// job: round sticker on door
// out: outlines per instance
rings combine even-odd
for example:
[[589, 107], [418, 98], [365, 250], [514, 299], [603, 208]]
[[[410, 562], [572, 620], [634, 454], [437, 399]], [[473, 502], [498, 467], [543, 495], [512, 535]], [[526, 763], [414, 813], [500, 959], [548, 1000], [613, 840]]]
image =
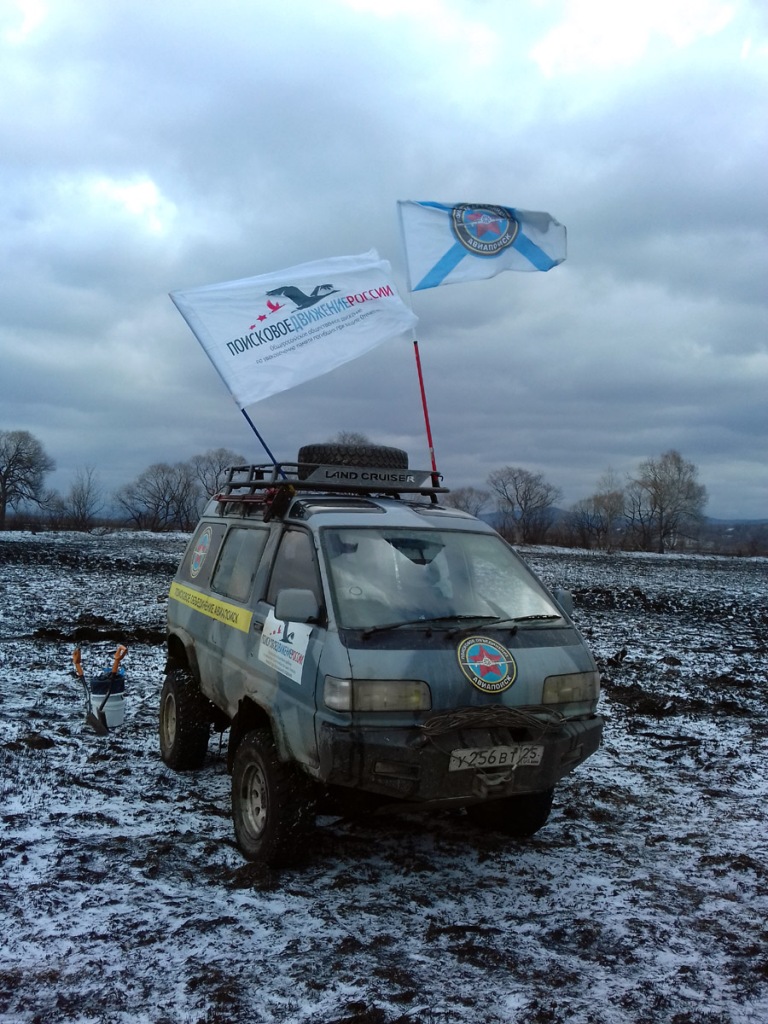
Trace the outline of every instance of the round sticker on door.
[[201, 570], [209, 549], [212, 537], [211, 527], [207, 527], [199, 538], [193, 551], [190, 566], [190, 574], [195, 579]]
[[463, 673], [476, 688], [487, 693], [499, 693], [510, 687], [516, 679], [517, 667], [512, 655], [505, 647], [494, 640], [486, 637], [475, 636], [464, 640], [459, 646], [457, 651], [459, 663]]

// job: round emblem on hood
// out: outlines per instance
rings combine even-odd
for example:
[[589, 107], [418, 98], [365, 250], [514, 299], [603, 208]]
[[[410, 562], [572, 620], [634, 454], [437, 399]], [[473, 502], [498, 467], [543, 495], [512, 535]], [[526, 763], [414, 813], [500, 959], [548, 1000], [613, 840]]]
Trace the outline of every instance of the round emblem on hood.
[[517, 667], [512, 655], [503, 645], [487, 637], [475, 636], [462, 641], [457, 650], [458, 660], [463, 673], [476, 688], [486, 693], [499, 693], [510, 687], [516, 679]]

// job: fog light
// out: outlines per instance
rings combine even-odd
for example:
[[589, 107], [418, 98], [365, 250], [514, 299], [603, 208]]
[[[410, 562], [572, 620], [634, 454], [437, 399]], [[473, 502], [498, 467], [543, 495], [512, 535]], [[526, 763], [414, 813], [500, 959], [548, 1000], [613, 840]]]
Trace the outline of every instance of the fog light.
[[551, 676], [545, 679], [543, 690], [542, 703], [547, 704], [576, 703], [598, 700], [600, 689], [600, 677], [597, 671]]

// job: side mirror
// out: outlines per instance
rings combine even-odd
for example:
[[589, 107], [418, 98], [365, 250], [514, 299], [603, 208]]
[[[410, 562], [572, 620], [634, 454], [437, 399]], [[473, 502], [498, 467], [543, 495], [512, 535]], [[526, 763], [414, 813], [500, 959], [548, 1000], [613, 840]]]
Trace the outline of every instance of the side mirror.
[[574, 609], [574, 601], [571, 592], [559, 587], [553, 590], [553, 595], [560, 606], [570, 617], [573, 613]]
[[320, 608], [317, 599], [310, 589], [287, 588], [279, 592], [275, 606], [275, 616], [278, 620], [307, 623], [319, 620]]

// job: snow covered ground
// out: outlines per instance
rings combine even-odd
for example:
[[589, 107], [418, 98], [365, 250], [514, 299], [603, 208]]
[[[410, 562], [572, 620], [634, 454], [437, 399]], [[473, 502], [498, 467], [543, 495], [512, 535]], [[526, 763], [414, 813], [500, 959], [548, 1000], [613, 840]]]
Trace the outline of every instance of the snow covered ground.
[[[185, 538], [119, 534], [104, 537], [1, 535], [0, 552], [0, 1021], [22, 1024], [234, 1023], [390, 1024], [624, 1024], [763, 1024], [768, 1018], [768, 633], [768, 561], [636, 556], [534, 549], [527, 558], [547, 583], [569, 586], [576, 598], [578, 620], [604, 672], [605, 745], [559, 787], [549, 825], [525, 844], [480, 832], [461, 814], [355, 821], [323, 818], [303, 865], [277, 873], [248, 865], [234, 846], [223, 750], [212, 739], [207, 764], [197, 775], [175, 775], [159, 759], [156, 729], [166, 592]], [[83, 694], [70, 674], [72, 649], [80, 642], [88, 672], [107, 665], [118, 641], [129, 644], [126, 724], [102, 738], [86, 727]]]

